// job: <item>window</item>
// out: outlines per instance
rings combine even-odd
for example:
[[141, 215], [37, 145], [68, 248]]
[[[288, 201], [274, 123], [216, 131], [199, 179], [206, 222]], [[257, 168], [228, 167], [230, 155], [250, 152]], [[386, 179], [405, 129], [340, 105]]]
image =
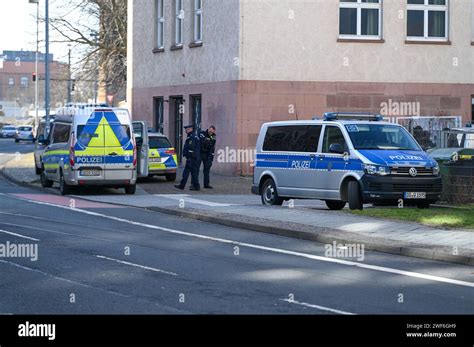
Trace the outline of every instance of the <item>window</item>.
[[174, 39], [174, 45], [177, 46], [182, 46], [183, 42], [183, 23], [184, 17], [183, 0], [174, 0], [175, 18]]
[[408, 0], [407, 7], [407, 40], [413, 40], [417, 41], [421, 40], [432, 41], [447, 41], [448, 37], [448, 0]]
[[358, 39], [381, 39], [382, 13], [381, 0], [340, 0], [339, 11], [339, 38]]
[[8, 77], [8, 84], [11, 88], [12, 87], [15, 85], [15, 79], [14, 77], [10, 77], [9, 79]]
[[172, 146], [168, 139], [165, 137], [149, 137], [149, 148], [152, 149], [156, 149], [171, 148]]
[[191, 113], [193, 118], [192, 120], [194, 128], [195, 129], [199, 131], [201, 129], [202, 105], [201, 99], [201, 95], [194, 95], [196, 96], [192, 96], [192, 113]]
[[194, 4], [194, 43], [201, 43], [202, 41], [202, 0], [193, 0]]
[[277, 126], [273, 127], [268, 127], [263, 146], [263, 151], [289, 151], [291, 150], [293, 131], [293, 127], [287, 126]]
[[164, 48], [164, 0], [156, 0], [156, 48]]
[[53, 137], [53, 144], [56, 143], [67, 143], [69, 140], [69, 135], [71, 127], [70, 125], [66, 124], [55, 123], [54, 125], [52, 137]]
[[345, 139], [342, 132], [338, 127], [334, 126], [326, 126], [325, 135], [324, 134], [323, 145], [323, 153], [330, 153], [329, 149], [331, 144], [339, 144], [343, 146], [343, 148], [347, 149], [347, 147]]
[[295, 126], [294, 128], [292, 150], [295, 152], [308, 152], [313, 153], [317, 152], [317, 149], [322, 128], [322, 126], [318, 125], [316, 126], [310, 125], [306, 126]]
[[29, 78], [24, 76], [22, 76], [20, 80], [21, 87], [26, 88], [28, 87]]
[[164, 101], [163, 97], [159, 97], [154, 99], [155, 103], [155, 128], [158, 133], [163, 133], [164, 127]]

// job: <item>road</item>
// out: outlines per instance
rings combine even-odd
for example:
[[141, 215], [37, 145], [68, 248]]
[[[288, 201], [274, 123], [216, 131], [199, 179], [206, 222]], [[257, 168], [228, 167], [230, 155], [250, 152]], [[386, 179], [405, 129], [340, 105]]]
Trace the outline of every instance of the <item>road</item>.
[[[0, 285], [0, 314], [7, 314], [149, 314], [245, 314], [474, 314], [474, 271], [471, 267], [365, 251], [363, 262], [352, 258], [326, 258], [324, 245], [311, 242], [216, 225], [140, 209], [59, 196], [50, 192], [16, 186], [0, 178], [0, 245], [38, 245], [37, 259], [0, 256], [0, 271], [2, 278]], [[0, 152], [5, 153], [5, 147], [0, 147]]]
[[15, 140], [12, 138], [0, 138], [0, 165], [1, 165], [12, 159], [15, 155], [27, 153], [32, 152], [34, 148], [34, 144], [30, 142], [25, 142], [15, 143]]

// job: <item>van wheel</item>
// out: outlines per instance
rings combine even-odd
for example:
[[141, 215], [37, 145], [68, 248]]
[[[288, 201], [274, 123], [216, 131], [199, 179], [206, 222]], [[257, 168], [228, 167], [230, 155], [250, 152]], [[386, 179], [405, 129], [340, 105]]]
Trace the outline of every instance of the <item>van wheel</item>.
[[350, 181], [348, 185], [348, 198], [349, 206], [350, 210], [363, 210], [363, 205], [359, 182], [355, 181]]
[[177, 175], [176, 173], [172, 174], [167, 174], [166, 176], [166, 180], [170, 182], [174, 182], [176, 181]]
[[41, 169], [36, 166], [36, 162], [35, 164], [35, 171], [36, 175], [41, 175], [42, 171]]
[[54, 182], [50, 180], [46, 177], [46, 174], [44, 168], [41, 169], [40, 178], [41, 186], [44, 188], [48, 188], [52, 187]]
[[59, 181], [60, 187], [60, 191], [61, 195], [67, 195], [71, 193], [71, 188], [65, 181], [64, 176], [61, 170], [60, 175], [60, 183]]
[[125, 193], [128, 195], [132, 195], [136, 193], [136, 184], [128, 186], [125, 187]]
[[327, 206], [330, 210], [341, 210], [346, 206], [346, 202], [344, 201], [326, 200], [325, 202]]
[[275, 206], [281, 206], [283, 203], [284, 199], [280, 198], [278, 195], [275, 182], [271, 179], [267, 179], [264, 183], [261, 190], [261, 196], [262, 204], [266, 205]]

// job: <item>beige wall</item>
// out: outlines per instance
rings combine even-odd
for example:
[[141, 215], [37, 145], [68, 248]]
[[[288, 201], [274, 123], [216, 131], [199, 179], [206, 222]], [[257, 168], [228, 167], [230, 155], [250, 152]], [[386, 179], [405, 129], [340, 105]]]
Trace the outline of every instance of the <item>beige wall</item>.
[[[339, 0], [243, 0], [243, 20], [241, 32], [243, 38], [242, 55], [243, 69], [240, 78], [246, 80], [321, 81], [415, 82], [432, 83], [474, 83], [474, 46], [471, 46], [472, 28], [471, 22], [473, 7], [471, 0], [450, 0], [450, 35], [451, 45], [433, 45], [405, 44], [406, 22], [406, 0], [383, 0], [383, 37], [385, 43], [337, 43], [339, 27], [338, 8]], [[457, 58], [458, 66], [453, 65]], [[399, 19], [399, 12], [404, 16]], [[294, 19], [289, 18], [292, 13]]]

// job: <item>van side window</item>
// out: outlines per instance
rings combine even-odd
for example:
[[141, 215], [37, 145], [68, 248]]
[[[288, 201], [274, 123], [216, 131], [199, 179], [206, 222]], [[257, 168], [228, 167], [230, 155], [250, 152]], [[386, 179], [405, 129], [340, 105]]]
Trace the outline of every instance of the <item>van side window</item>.
[[329, 148], [331, 144], [336, 144], [336, 143], [340, 144], [344, 147], [343, 148], [347, 149], [347, 145], [344, 137], [342, 132], [339, 127], [333, 126], [326, 126], [325, 131], [323, 142], [323, 153], [330, 153]]
[[267, 130], [263, 146], [263, 151], [290, 151], [292, 145], [293, 127], [287, 126], [276, 126], [274, 127], [269, 127]]
[[294, 129], [293, 142], [292, 150], [295, 152], [317, 152], [317, 149], [322, 128], [322, 125], [306, 125], [304, 126], [297, 126], [293, 127]]
[[54, 125], [52, 137], [53, 141], [52, 143], [67, 143], [69, 140], [69, 138], [71, 127], [70, 125], [57, 123]]

